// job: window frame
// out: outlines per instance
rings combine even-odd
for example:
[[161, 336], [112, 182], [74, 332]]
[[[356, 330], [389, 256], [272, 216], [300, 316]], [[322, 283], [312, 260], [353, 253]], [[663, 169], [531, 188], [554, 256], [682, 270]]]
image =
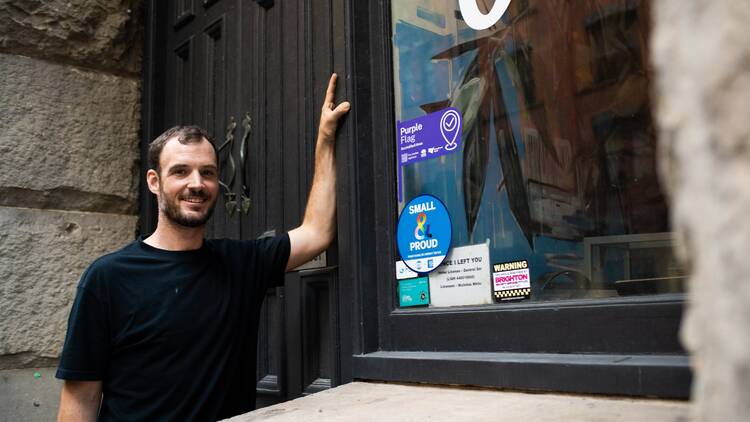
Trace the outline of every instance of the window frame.
[[688, 399], [692, 377], [687, 355], [677, 338], [685, 302], [685, 294], [674, 294], [600, 300], [590, 299], [543, 302], [529, 302], [446, 308], [398, 309], [395, 272], [395, 231], [397, 222], [395, 123], [393, 84], [390, 1], [348, 2], [349, 34], [348, 67], [352, 74], [351, 90], [354, 109], [352, 134], [356, 142], [346, 156], [355, 158], [338, 169], [344, 195], [338, 204], [350, 210], [339, 214], [339, 234], [348, 233], [340, 243], [339, 255], [343, 274], [351, 274], [352, 290], [341, 294], [340, 303], [351, 307], [355, 316], [350, 327], [342, 324], [342, 332], [352, 336], [352, 359], [344, 364], [352, 379], [459, 384], [506, 388]]

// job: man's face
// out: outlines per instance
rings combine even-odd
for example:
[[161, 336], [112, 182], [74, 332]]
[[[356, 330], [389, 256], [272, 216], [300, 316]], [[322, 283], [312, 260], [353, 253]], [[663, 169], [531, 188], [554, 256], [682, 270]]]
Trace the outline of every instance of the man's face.
[[210, 217], [217, 199], [219, 187], [215, 151], [208, 141], [204, 139], [198, 143], [182, 144], [175, 139], [171, 139], [165, 144], [160, 156], [159, 192], [158, 196], [159, 210], [168, 219], [174, 223], [186, 227], [199, 227], [204, 225]]

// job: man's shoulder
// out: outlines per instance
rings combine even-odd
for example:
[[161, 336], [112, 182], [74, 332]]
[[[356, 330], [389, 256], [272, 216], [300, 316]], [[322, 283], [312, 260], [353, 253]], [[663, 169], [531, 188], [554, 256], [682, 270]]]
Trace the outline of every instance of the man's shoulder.
[[92, 262], [91, 267], [95, 268], [104, 269], [108, 268], [139, 253], [138, 248], [139, 239], [134, 241], [121, 247], [121, 248], [103, 255], [99, 257]]
[[111, 275], [119, 273], [122, 269], [122, 267], [135, 252], [134, 250], [137, 246], [137, 240], [126, 245], [115, 251], [103, 255], [97, 258], [91, 263], [82, 276], [78, 287], [87, 288], [91, 288], [100, 280], [108, 279]]
[[220, 258], [232, 259], [242, 255], [250, 248], [252, 248], [252, 241], [226, 238], [212, 238], [210, 239], [204, 239], [206, 251], [213, 256]]

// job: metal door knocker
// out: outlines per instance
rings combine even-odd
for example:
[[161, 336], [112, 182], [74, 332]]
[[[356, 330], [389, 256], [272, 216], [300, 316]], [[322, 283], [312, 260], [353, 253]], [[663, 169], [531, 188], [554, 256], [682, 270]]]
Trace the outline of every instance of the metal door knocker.
[[228, 169], [227, 174], [229, 179], [225, 182], [219, 179], [219, 184], [224, 189], [225, 205], [228, 216], [232, 217], [238, 208], [237, 206], [236, 195], [232, 190], [236, 171], [236, 167], [232, 153], [234, 138], [234, 131], [236, 127], [236, 123], [233, 116], [232, 116], [226, 131], [225, 140], [217, 149], [218, 153], [221, 154], [222, 150], [228, 147], [227, 162], [228, 160]]
[[251, 204], [246, 181], [247, 175], [247, 170], [245, 169], [247, 154], [247, 142], [252, 130], [252, 121], [249, 113], [246, 112], [242, 122], [244, 131], [240, 147], [240, 165], [241, 187], [240, 197], [241, 209], [243, 214], [248, 214]]
[[233, 116], [231, 116], [226, 130], [225, 141], [216, 149], [221, 157], [223, 149], [227, 149], [226, 160], [228, 164], [228, 169], [226, 173], [226, 181], [219, 180], [220, 185], [224, 191], [225, 205], [226, 212], [231, 219], [237, 211], [246, 215], [250, 212], [251, 202], [246, 181], [247, 177], [246, 175], [247, 145], [252, 129], [252, 123], [250, 115], [246, 112], [242, 123], [244, 131], [239, 152], [239, 167], [241, 178], [241, 184], [240, 199], [238, 204], [236, 193], [232, 192], [236, 173], [236, 166], [233, 154], [234, 134], [237, 125]]

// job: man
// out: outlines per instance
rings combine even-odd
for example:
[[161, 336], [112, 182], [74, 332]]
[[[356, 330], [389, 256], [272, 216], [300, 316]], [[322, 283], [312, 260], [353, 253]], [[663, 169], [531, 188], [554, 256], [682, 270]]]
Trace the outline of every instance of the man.
[[335, 236], [335, 176], [334, 139], [338, 121], [350, 108], [349, 102], [334, 105], [336, 74], [330, 79], [321, 116], [315, 155], [315, 173], [302, 225], [286, 234], [256, 241], [204, 240], [204, 228], [219, 195], [219, 185], [216, 148], [202, 130], [196, 127], [174, 127], [152, 142], [149, 152], [148, 188], [157, 196], [159, 208], [158, 223], [154, 233], [94, 262], [82, 276], [70, 317], [67, 335], [57, 377], [64, 379], [58, 421], [128, 420], [157, 421], [210, 421], [231, 417], [254, 409], [257, 328], [260, 308], [266, 289], [283, 283], [283, 273], [306, 262], [327, 248]]

